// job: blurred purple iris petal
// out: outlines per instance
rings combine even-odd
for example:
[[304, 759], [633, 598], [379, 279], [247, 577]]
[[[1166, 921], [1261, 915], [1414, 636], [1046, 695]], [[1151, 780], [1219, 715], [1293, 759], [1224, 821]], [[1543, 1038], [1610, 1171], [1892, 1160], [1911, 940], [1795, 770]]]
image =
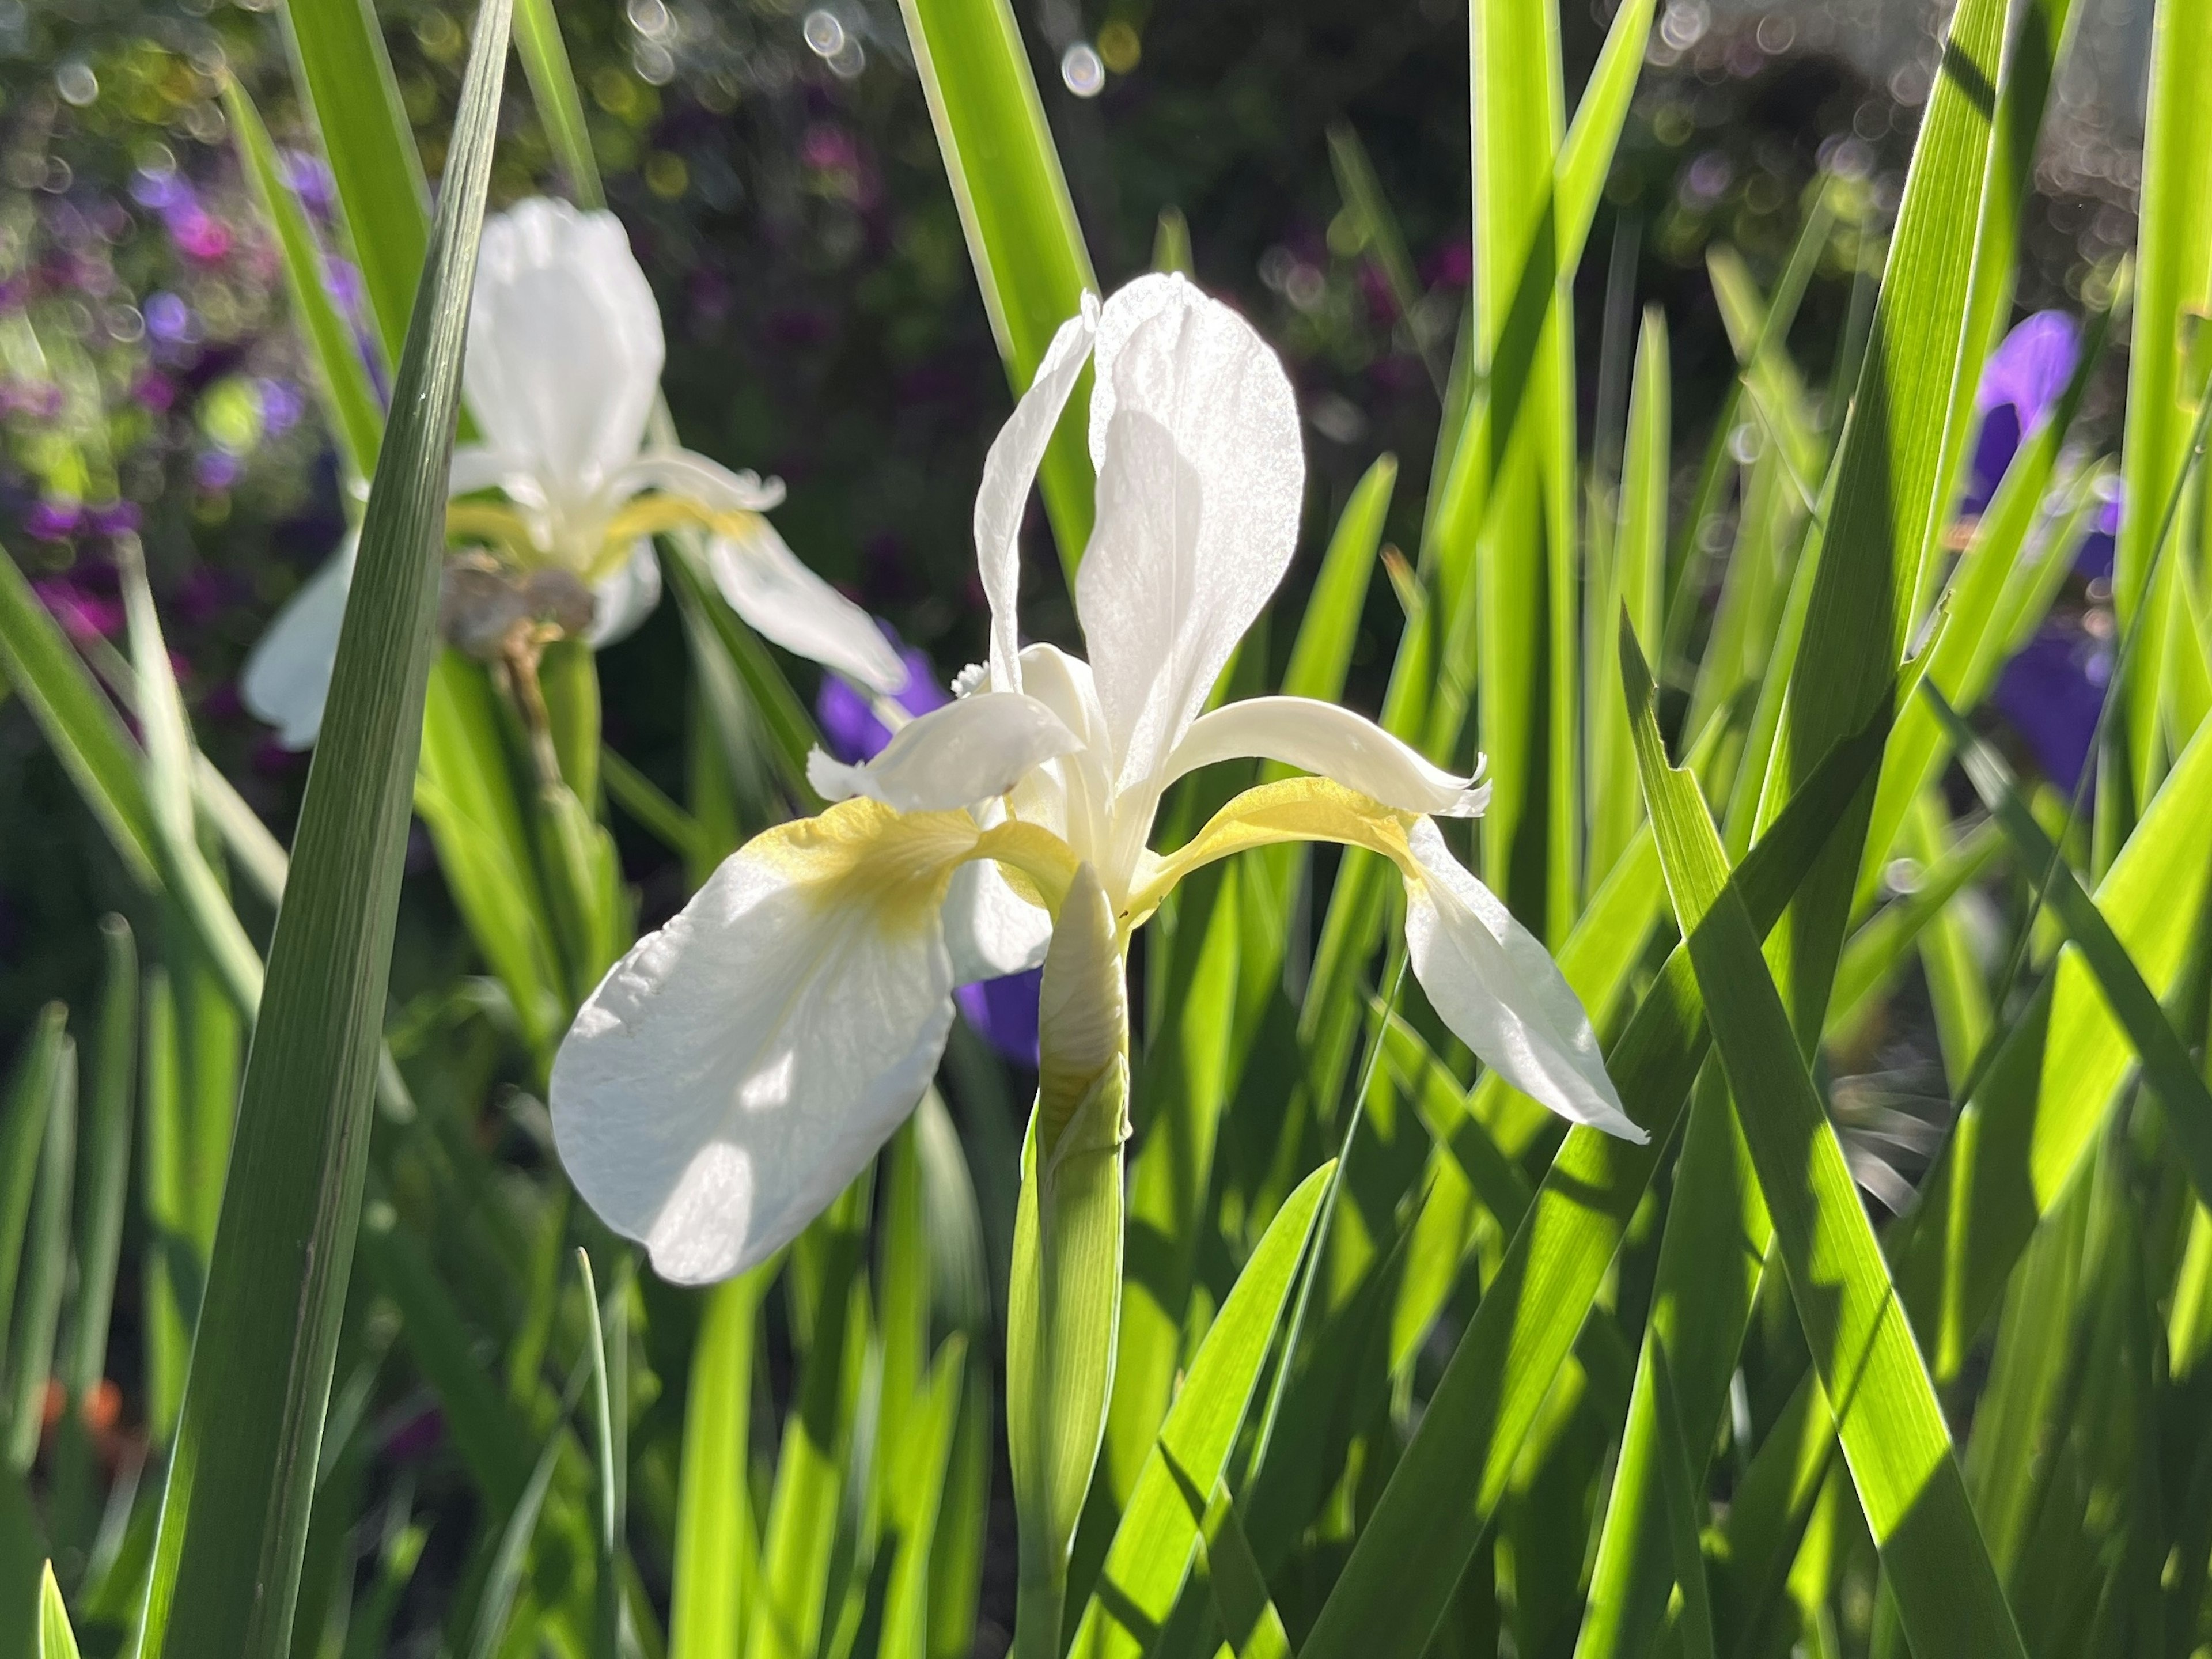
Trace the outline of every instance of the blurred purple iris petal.
[[2114, 570], [2117, 533], [2120, 525], [2121, 502], [2118, 495], [2102, 503], [2075, 556], [2075, 570], [2085, 579], [2110, 579]]
[[2061, 311], [2035, 313], [2013, 329], [1986, 363], [1975, 399], [1981, 422], [1962, 512], [1978, 514], [1985, 508], [2025, 436], [2051, 412], [2073, 374], [2079, 356], [2079, 330], [2072, 318]]
[[[875, 715], [869, 697], [836, 674], [824, 674], [817, 699], [816, 712], [827, 749], [836, 758], [850, 765], [875, 757], [890, 742], [890, 732]], [[894, 700], [909, 713], [918, 716], [945, 705], [951, 698], [938, 681], [927, 656], [918, 648], [902, 647], [899, 652], [908, 670], [908, 678]]]
[[1039, 1060], [1039, 994], [1042, 969], [1032, 970], [958, 987], [954, 994], [958, 1006], [969, 1024], [1004, 1058], [1034, 1069]]
[[40, 600], [69, 635], [80, 641], [112, 635], [122, 629], [124, 619], [120, 601], [90, 591], [82, 584], [67, 578], [51, 578], [34, 581], [32, 586]]
[[2016, 729], [2051, 782], [2070, 793], [2077, 787], [2089, 756], [2112, 665], [2109, 646], [2078, 630], [2048, 623], [2004, 666], [1991, 699], [1994, 705]]

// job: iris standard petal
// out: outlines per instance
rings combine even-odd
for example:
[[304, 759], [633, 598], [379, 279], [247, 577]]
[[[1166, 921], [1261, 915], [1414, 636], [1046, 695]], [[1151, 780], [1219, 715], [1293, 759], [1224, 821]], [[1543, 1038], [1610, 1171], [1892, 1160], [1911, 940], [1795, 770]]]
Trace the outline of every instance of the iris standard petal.
[[448, 495], [459, 496], [503, 485], [509, 477], [528, 471], [528, 463], [487, 445], [461, 445], [453, 449], [449, 473]]
[[240, 700], [256, 718], [276, 727], [276, 739], [284, 749], [304, 750], [314, 744], [326, 701], [357, 547], [357, 536], [349, 534], [321, 568], [282, 608], [249, 654], [240, 680]]
[[905, 683], [907, 667], [865, 610], [844, 597], [799, 561], [767, 520], [754, 517], [741, 535], [717, 535], [709, 544], [709, 568], [723, 597], [753, 629], [785, 648], [843, 673], [882, 695], [895, 696]]
[[1638, 1143], [1649, 1138], [1624, 1112], [1585, 1012], [1547, 951], [1510, 914], [1503, 902], [1455, 860], [1435, 824], [1423, 817], [1408, 827], [1406, 841], [1416, 868], [1406, 870], [1407, 934], [1412, 966], [1435, 1010], [1487, 1066], [1560, 1116]]
[[[1126, 790], [1153, 777], [1201, 708], [1229, 655], [1279, 582], [1295, 546], [1304, 467], [1292, 389], [1276, 356], [1243, 319], [1179, 277], [1148, 278], [1116, 295], [1102, 312], [1097, 397], [1109, 397], [1111, 414], [1100, 438], [1097, 526], [1077, 579], [1077, 606], [1114, 752], [1116, 785]], [[1152, 311], [1108, 355], [1103, 345], [1139, 290]]]
[[997, 690], [1019, 690], [1018, 605], [1019, 579], [1019, 532], [1036, 475], [1065, 405], [1089, 356], [1097, 313], [1096, 297], [1085, 294], [1081, 313], [1060, 325], [1030, 385], [993, 443], [987, 459], [973, 516], [981, 579], [992, 611], [989, 665]]
[[561, 202], [533, 198], [486, 222], [471, 316], [464, 378], [471, 407], [494, 447], [531, 460], [540, 475], [580, 496], [595, 489], [637, 452], [655, 394], [665, 350], [658, 308], [619, 221], [605, 212], [583, 213]]
[[903, 726], [876, 758], [856, 767], [836, 762], [817, 749], [809, 757], [809, 781], [828, 799], [864, 795], [902, 811], [952, 811], [990, 800], [1007, 793], [1036, 767], [1079, 747], [1079, 740], [1047, 705], [1018, 693], [986, 691], [955, 702]]
[[1233, 702], [1204, 714], [1194, 721], [1166, 763], [1170, 780], [1218, 761], [1250, 757], [1269, 759], [1329, 778], [1401, 811], [1451, 817], [1475, 817], [1487, 803], [1489, 787], [1443, 770], [1371, 720], [1352, 711], [1313, 699], [1274, 696]]
[[658, 605], [661, 592], [660, 570], [650, 541], [641, 540], [634, 544], [630, 556], [612, 574], [593, 585], [595, 607], [591, 625], [585, 636], [586, 644], [594, 650], [619, 641], [637, 629]]
[[549, 1091], [557, 1149], [579, 1192], [611, 1228], [646, 1243], [662, 1277], [681, 1283], [710, 1282], [754, 1265], [796, 1235], [855, 1175], [915, 1103], [937, 1065], [952, 1013], [952, 975], [938, 918], [947, 881], [979, 834], [963, 814], [899, 815], [865, 800], [766, 833], [729, 858], [677, 918], [633, 948], [587, 1000], [556, 1056]]

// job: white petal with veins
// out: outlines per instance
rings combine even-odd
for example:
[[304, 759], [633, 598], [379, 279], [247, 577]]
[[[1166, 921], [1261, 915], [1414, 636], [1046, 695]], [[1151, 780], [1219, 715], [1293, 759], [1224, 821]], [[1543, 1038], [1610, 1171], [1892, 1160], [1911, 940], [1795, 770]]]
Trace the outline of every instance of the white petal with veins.
[[[1113, 750], [1116, 786], [1126, 790], [1153, 780], [1202, 708], [1232, 650], [1278, 586], [1293, 551], [1303, 494], [1304, 463], [1293, 392], [1278, 359], [1243, 319], [1179, 277], [1146, 278], [1116, 295], [1102, 313], [1092, 433], [1099, 459], [1096, 528], [1077, 578], [1077, 605]], [[1118, 338], [1125, 317], [1141, 309], [1150, 313]]]
[[952, 970], [938, 918], [946, 882], [977, 832], [953, 814], [902, 818], [872, 803], [855, 803], [760, 837], [728, 860], [676, 919], [633, 948], [587, 1000], [556, 1056], [549, 1090], [557, 1148], [581, 1195], [612, 1228], [648, 1244], [657, 1272], [677, 1283], [708, 1283], [754, 1265], [795, 1236], [856, 1174], [913, 1107], [934, 1071], [951, 1018]]
[[1624, 1112], [1587, 1015], [1548, 953], [1484, 884], [1456, 862], [1435, 825], [1425, 818], [1413, 823], [1407, 837], [1421, 874], [1405, 882], [1408, 902], [1406, 927], [1412, 967], [1437, 1012], [1486, 1065], [1534, 1100], [1567, 1119], [1643, 1145], [1649, 1138]]
[[593, 586], [595, 606], [592, 624], [585, 635], [585, 642], [594, 650], [617, 641], [638, 628], [657, 605], [661, 593], [661, 574], [651, 543], [642, 539], [635, 544], [629, 556], [616, 571]]
[[1487, 804], [1488, 787], [1443, 770], [1379, 726], [1351, 710], [1313, 699], [1273, 696], [1230, 703], [1200, 716], [1167, 762], [1170, 779], [1217, 762], [1242, 757], [1267, 758], [1328, 777], [1400, 810], [1431, 815], [1473, 817]]

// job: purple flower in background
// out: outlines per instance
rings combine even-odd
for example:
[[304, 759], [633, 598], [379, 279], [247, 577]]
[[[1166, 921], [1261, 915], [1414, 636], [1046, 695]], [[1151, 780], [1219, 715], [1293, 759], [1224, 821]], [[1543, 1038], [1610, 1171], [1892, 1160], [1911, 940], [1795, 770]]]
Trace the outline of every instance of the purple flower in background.
[[84, 514], [81, 503], [66, 501], [40, 501], [26, 516], [24, 526], [27, 533], [35, 539], [50, 542], [62, 540], [72, 535], [80, 526]]
[[135, 502], [118, 501], [94, 507], [89, 509], [86, 516], [85, 527], [93, 534], [110, 536], [136, 532], [140, 526], [142, 520], [140, 508]]
[[958, 987], [954, 994], [957, 1005], [966, 1019], [1004, 1058], [1035, 1070], [1039, 1061], [1039, 995], [1042, 970], [1039, 969]]
[[226, 490], [237, 482], [244, 470], [239, 459], [227, 451], [218, 449], [206, 452], [196, 459], [193, 467], [195, 482], [203, 489], [211, 491]]
[[[890, 742], [890, 730], [876, 716], [871, 699], [840, 675], [824, 673], [817, 700], [817, 715], [828, 748], [837, 759], [852, 765], [873, 757]], [[901, 658], [907, 666], [909, 678], [894, 700], [910, 714], [918, 716], [945, 705], [951, 697], [939, 687], [927, 654], [915, 647], [898, 647]]]
[[284, 181], [305, 207], [319, 216], [329, 216], [336, 200], [334, 180], [330, 169], [319, 156], [301, 150], [287, 149], [281, 152], [280, 165]]
[[299, 390], [287, 382], [263, 377], [257, 383], [262, 419], [265, 430], [270, 436], [279, 436], [291, 429], [306, 413], [306, 402]]
[[2079, 325], [2064, 312], [2045, 311], [2033, 313], [2011, 331], [1985, 364], [1976, 397], [1976, 411], [1980, 422], [1962, 512], [1977, 514], [1985, 509], [2022, 441], [2052, 410], [2075, 372], [2080, 351]]
[[2047, 622], [2033, 640], [2004, 666], [1990, 701], [2021, 736], [2042, 771], [2055, 785], [2069, 792], [2076, 788], [2087, 763], [2112, 664], [2110, 645], [2078, 629]]
[[2075, 556], [2075, 568], [2079, 574], [2090, 580], [2110, 580], [2114, 569], [2117, 533], [2120, 525], [2122, 502], [2117, 492], [2101, 504]]
[[148, 331], [157, 340], [173, 342], [185, 337], [191, 325], [191, 313], [184, 301], [175, 294], [164, 291], [149, 296], [143, 312]]
[[[967, 1022], [1007, 1060], [1034, 1068], [1039, 1058], [1038, 998], [1041, 969], [957, 987], [955, 1000]], [[825, 672], [817, 697], [816, 712], [826, 747], [836, 759], [853, 765], [873, 757], [890, 742], [891, 732], [876, 714], [871, 699], [840, 676]], [[938, 682], [927, 654], [915, 647], [899, 646], [896, 634], [884, 628], [908, 667], [908, 678], [894, 701], [915, 717], [945, 706], [951, 699]]]

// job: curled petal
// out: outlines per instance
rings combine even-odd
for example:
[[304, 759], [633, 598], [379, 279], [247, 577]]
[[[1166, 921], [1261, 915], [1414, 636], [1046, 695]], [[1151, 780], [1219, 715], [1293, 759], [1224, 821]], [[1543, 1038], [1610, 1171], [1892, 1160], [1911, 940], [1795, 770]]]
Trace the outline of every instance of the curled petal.
[[484, 224], [464, 372], [470, 405], [494, 447], [530, 460], [535, 471], [580, 495], [594, 489], [636, 453], [654, 397], [664, 356], [663, 335], [653, 297], [619, 222], [611, 213], [582, 213], [562, 202], [532, 198]]
[[1545, 947], [1514, 918], [1503, 902], [1453, 857], [1435, 825], [1424, 817], [1413, 823], [1406, 837], [1414, 867], [1406, 869], [1407, 934], [1413, 969], [1439, 1016], [1492, 1071], [1560, 1116], [1641, 1144], [1649, 1136], [1625, 1115], [1585, 1012]]
[[240, 699], [256, 718], [276, 727], [276, 739], [284, 749], [302, 750], [313, 746], [326, 700], [357, 547], [357, 538], [349, 534], [332, 556], [281, 609], [247, 659], [240, 683]]
[[1276, 696], [1232, 702], [1198, 718], [1167, 763], [1170, 779], [1220, 760], [1260, 757], [1323, 775], [1401, 811], [1449, 817], [1478, 816], [1487, 803], [1489, 786], [1446, 772], [1375, 723], [1352, 711], [1314, 699]]
[[1456, 862], [1431, 820], [1393, 809], [1325, 778], [1302, 778], [1259, 787], [1234, 798], [1186, 845], [1165, 859], [1148, 858], [1128, 906], [1132, 916], [1147, 915], [1182, 878], [1200, 866], [1248, 848], [1292, 841], [1328, 841], [1366, 848], [1394, 860], [1402, 875], [1408, 902], [1407, 932], [1412, 967], [1437, 1012], [1487, 1066], [1563, 1118], [1640, 1143], [1649, 1137], [1624, 1113], [1585, 1012], [1547, 951], [1483, 884]]
[[938, 917], [948, 880], [979, 835], [964, 814], [900, 815], [864, 800], [765, 833], [728, 859], [679, 915], [619, 962], [585, 1005], [556, 1058], [550, 1092], [556, 1146], [578, 1191], [610, 1226], [648, 1245], [657, 1271], [678, 1283], [711, 1282], [756, 1264], [796, 1235], [854, 1176], [915, 1104], [934, 1070], [951, 1018], [952, 975]]
[[641, 540], [634, 544], [630, 556], [611, 574], [592, 586], [595, 605], [592, 623], [584, 638], [593, 650], [620, 641], [641, 625], [659, 602], [662, 575], [650, 541]]
[[1019, 690], [1018, 602], [1019, 579], [1018, 535], [1034, 479], [1064, 407], [1089, 356], [1098, 311], [1095, 298], [1086, 294], [1081, 313], [1064, 322], [1052, 340], [1031, 383], [988, 452], [974, 514], [974, 531], [981, 580], [992, 611], [989, 665], [997, 690]]
[[1080, 741], [1045, 704], [1015, 692], [984, 692], [955, 702], [903, 726], [876, 758], [859, 766], [844, 765], [816, 750], [808, 762], [810, 782], [829, 799], [861, 794], [902, 811], [951, 811], [1004, 795], [1036, 767], [1076, 748]]
[[610, 497], [622, 500], [645, 489], [656, 489], [696, 501], [715, 511], [767, 512], [781, 504], [786, 492], [780, 478], [763, 479], [750, 471], [733, 471], [690, 450], [655, 449], [639, 455], [621, 468], [607, 488]]
[[717, 535], [709, 546], [709, 568], [723, 597], [752, 628], [787, 649], [828, 666], [884, 696], [896, 695], [905, 684], [908, 668], [868, 614], [801, 563], [766, 520], [752, 516], [744, 523], [742, 533]]
[[[1200, 712], [1231, 651], [1274, 591], [1292, 555], [1303, 493], [1304, 460], [1291, 386], [1275, 356], [1241, 318], [1179, 277], [1146, 278], [1114, 296], [1103, 310], [1092, 430], [1098, 465], [1097, 526], [1077, 579], [1077, 604], [1122, 790], [1152, 780]], [[1121, 337], [1125, 315], [1144, 307], [1150, 313]]]

